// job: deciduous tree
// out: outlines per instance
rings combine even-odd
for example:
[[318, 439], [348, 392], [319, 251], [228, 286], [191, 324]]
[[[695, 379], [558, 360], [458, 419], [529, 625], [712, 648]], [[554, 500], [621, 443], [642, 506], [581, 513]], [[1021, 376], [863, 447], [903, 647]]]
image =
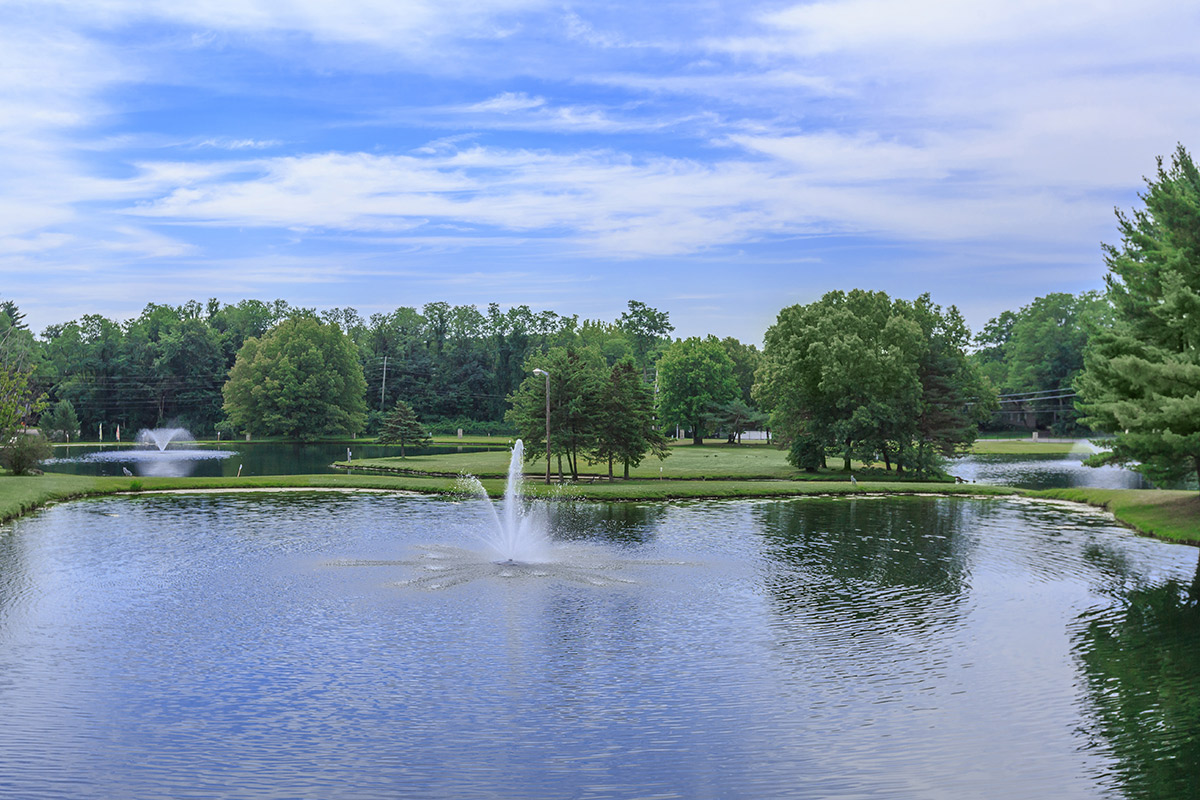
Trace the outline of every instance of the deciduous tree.
[[324, 325], [312, 316], [301, 316], [286, 320], [262, 338], [250, 338], [243, 345], [223, 391], [225, 410], [234, 426], [245, 431], [306, 441], [329, 435], [355, 434], [363, 428], [366, 414], [364, 397], [365, 385], [354, 345], [336, 325]]
[[734, 376], [734, 364], [717, 338], [711, 335], [705, 339], [694, 337], [677, 341], [668, 347], [658, 362], [659, 418], [666, 425], [680, 425], [691, 430], [694, 444], [701, 444], [712, 407], [723, 404], [737, 397], [739, 392]]

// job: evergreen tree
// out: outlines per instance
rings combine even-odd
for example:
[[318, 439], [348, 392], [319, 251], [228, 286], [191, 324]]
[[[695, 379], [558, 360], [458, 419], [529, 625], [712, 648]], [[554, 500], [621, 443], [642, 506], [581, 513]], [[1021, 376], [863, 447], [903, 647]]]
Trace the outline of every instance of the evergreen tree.
[[623, 466], [624, 477], [629, 478], [629, 468], [638, 466], [648, 453], [662, 459], [669, 455], [668, 441], [656, 427], [653, 389], [642, 380], [642, 374], [630, 358], [616, 363], [610, 371], [604, 392], [597, 428], [596, 444], [589, 460], [598, 463], [607, 462], [609, 479], [612, 480], [614, 463], [619, 461]]
[[43, 414], [39, 420], [39, 429], [50, 441], [78, 440], [80, 429], [80, 423], [74, 407], [69, 400], [63, 399], [52, 405], [49, 411]]
[[386, 421], [378, 440], [381, 444], [399, 444], [401, 451], [400, 457], [404, 459], [406, 445], [426, 447], [432, 444], [432, 438], [420, 423], [411, 407], [403, 401], [398, 401]]
[[1178, 146], [1167, 169], [1159, 157], [1155, 179], [1147, 179], [1147, 191], [1140, 196], [1146, 206], [1128, 215], [1117, 211], [1120, 246], [1104, 245], [1108, 293], [1116, 313], [1115, 327], [1099, 334], [1085, 358], [1085, 370], [1076, 383], [1084, 424], [1116, 436], [1112, 450], [1089, 459], [1091, 465], [1110, 463], [1130, 464], [1154, 481], [1178, 479], [1189, 473], [1200, 476], [1200, 173], [1184, 147]]
[[599, 426], [604, 414], [602, 399], [605, 393], [605, 381], [608, 372], [603, 357], [594, 349], [569, 346], [552, 348], [544, 354], [535, 356], [526, 363], [527, 376], [508, 398], [511, 406], [505, 417], [517, 430], [524, 443], [526, 461], [533, 461], [545, 453], [546, 419], [546, 381], [540, 376], [532, 374], [535, 367], [549, 372], [551, 443], [551, 458], [558, 457], [560, 475], [564, 456], [573, 480], [578, 480], [578, 456], [595, 452]]

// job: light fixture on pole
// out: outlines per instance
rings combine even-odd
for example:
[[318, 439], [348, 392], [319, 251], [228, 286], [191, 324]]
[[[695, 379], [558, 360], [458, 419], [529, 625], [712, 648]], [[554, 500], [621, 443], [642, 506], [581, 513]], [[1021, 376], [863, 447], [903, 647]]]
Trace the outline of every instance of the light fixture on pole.
[[546, 471], [545, 482], [548, 486], [551, 481], [550, 440], [550, 374], [546, 371], [539, 368], [532, 371], [536, 375], [541, 375], [545, 377], [545, 389], [546, 411], [545, 415], [546, 429]]

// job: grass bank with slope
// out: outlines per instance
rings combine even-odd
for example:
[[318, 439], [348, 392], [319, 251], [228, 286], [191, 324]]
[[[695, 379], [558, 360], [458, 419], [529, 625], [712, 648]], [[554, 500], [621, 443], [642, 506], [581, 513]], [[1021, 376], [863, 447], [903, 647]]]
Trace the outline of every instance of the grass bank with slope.
[[1120, 521], [1145, 535], [1181, 543], [1200, 545], [1200, 495], [1193, 491], [1080, 488], [1064, 488], [1022, 492], [1027, 496], [1079, 502], [1106, 509]]

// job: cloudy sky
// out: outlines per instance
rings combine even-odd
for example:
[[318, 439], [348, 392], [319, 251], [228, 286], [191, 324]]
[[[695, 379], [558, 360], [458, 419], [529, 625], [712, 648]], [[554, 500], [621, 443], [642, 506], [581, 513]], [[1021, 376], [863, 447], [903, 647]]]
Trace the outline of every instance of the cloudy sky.
[[279, 297], [306, 307], [354, 306], [364, 315], [427, 302], [519, 304], [610, 321], [634, 298], [669, 312], [680, 336], [713, 332], [757, 343], [782, 306], [813, 301], [829, 289], [868, 288], [960, 306], [976, 330], [993, 315], [1049, 292], [1095, 289], [1102, 285], [1101, 241], [1116, 242], [1113, 207], [1133, 208], [1144, 176], [1179, 143], [1200, 149], [1200, 6], [1151, 0], [1136, 4], [1103, 0], [841, 0], [797, 3], [742, 0], [551, 2], [544, 0], [54, 0], [0, 2], [0, 298], [16, 300], [35, 330], [91, 312], [128, 319], [148, 302]]

